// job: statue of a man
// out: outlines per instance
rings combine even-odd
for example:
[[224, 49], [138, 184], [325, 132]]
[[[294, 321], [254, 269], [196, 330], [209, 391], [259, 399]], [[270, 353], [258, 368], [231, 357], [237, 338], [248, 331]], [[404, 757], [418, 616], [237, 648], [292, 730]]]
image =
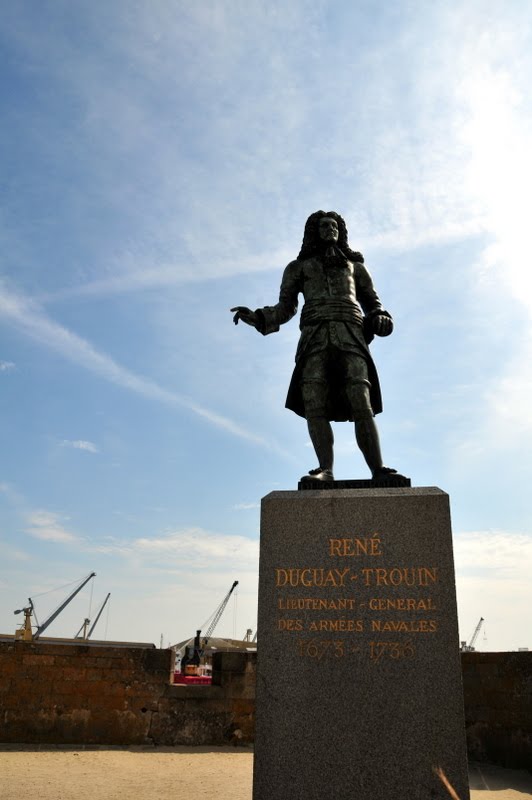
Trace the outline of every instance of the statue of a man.
[[378, 377], [368, 346], [375, 335], [388, 336], [393, 331], [393, 319], [383, 308], [361, 254], [349, 248], [345, 222], [339, 214], [320, 210], [311, 215], [306, 222], [302, 246], [298, 257], [287, 266], [283, 275], [278, 304], [253, 311], [243, 305], [233, 308], [235, 325], [241, 320], [265, 335], [275, 332], [297, 313], [299, 293], [305, 300], [300, 319], [301, 335], [296, 354], [296, 363], [285, 406], [307, 419], [309, 434], [318, 459], [319, 467], [310, 471], [301, 481], [333, 481], [333, 433], [330, 421], [354, 421], [356, 441], [376, 482], [396, 474], [396, 470], [384, 466], [374, 415], [383, 411]]

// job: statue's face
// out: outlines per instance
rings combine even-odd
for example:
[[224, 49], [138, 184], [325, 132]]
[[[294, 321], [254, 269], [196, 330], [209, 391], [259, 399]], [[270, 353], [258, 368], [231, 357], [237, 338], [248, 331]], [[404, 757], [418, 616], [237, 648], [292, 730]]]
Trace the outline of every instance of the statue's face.
[[322, 217], [319, 222], [318, 229], [320, 238], [324, 241], [331, 243], [337, 243], [339, 235], [338, 223], [333, 217]]

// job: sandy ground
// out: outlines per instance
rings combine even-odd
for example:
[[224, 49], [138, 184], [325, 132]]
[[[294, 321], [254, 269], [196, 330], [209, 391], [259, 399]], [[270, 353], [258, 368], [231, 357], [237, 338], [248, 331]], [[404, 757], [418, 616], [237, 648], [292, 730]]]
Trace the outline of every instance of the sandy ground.
[[[253, 755], [251, 749], [217, 748], [142, 748], [54, 749], [0, 745], [0, 800], [106, 800], [200, 800], [205, 797], [214, 800], [251, 800]], [[532, 775], [523, 771], [514, 771], [483, 765], [472, 765], [470, 770], [471, 800], [522, 800], [532, 797]]]
[[70, 750], [48, 750], [0, 751], [0, 800], [201, 800], [205, 798], [212, 800], [251, 800], [252, 761], [253, 757], [251, 750], [242, 748], [131, 748], [126, 749]]

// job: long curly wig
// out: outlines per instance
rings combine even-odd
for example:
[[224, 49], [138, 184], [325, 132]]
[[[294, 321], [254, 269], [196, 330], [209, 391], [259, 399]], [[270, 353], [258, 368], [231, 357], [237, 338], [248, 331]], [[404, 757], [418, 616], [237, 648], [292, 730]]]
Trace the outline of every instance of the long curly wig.
[[364, 259], [361, 253], [350, 249], [348, 243], [348, 234], [346, 224], [343, 218], [337, 212], [319, 210], [310, 215], [306, 221], [301, 249], [299, 254], [296, 260], [306, 260], [318, 254], [323, 250], [324, 244], [319, 235], [319, 221], [324, 217], [330, 217], [335, 219], [338, 225], [339, 233], [338, 241], [336, 246], [348, 260], [363, 263]]

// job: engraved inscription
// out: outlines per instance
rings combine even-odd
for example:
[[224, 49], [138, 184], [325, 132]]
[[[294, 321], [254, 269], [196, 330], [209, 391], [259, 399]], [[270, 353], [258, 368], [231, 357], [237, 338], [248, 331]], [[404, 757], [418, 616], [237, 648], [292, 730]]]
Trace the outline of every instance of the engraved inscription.
[[329, 538], [329, 556], [349, 557], [362, 556], [383, 556], [380, 535], [376, 533], [370, 537], [360, 538]]
[[370, 657], [375, 663], [386, 657], [393, 659], [413, 658], [415, 654], [415, 649], [410, 641], [402, 642], [370, 641]]
[[437, 622], [433, 620], [371, 620], [371, 627], [372, 631], [385, 632], [427, 633], [433, 633], [437, 631]]
[[[377, 664], [390, 659], [396, 661], [415, 657], [416, 649], [412, 642], [413, 635], [419, 643], [438, 633], [437, 604], [429, 591], [441, 580], [436, 566], [417, 565], [367, 566], [369, 559], [383, 559], [385, 555], [385, 539], [380, 533], [374, 532], [367, 535], [324, 537], [324, 556], [333, 559], [351, 559], [350, 566], [343, 567], [339, 562], [323, 566], [280, 566], [275, 568], [276, 606], [278, 614], [277, 629], [297, 644], [299, 656], [318, 661], [329, 658], [364, 657]], [[293, 633], [307, 634], [307, 638], [292, 637]], [[336, 638], [319, 638], [325, 636], [333, 634]], [[387, 638], [392, 633], [392, 641]]]
[[342, 640], [323, 640], [309, 639], [311, 640], [298, 639], [298, 649], [299, 655], [320, 660], [326, 655], [331, 655], [337, 658], [342, 658], [346, 655], [345, 642]]
[[436, 608], [431, 597], [421, 599], [407, 598], [371, 598], [368, 603], [368, 607], [373, 611], [387, 611], [391, 610], [404, 611], [434, 611]]
[[328, 598], [285, 598], [278, 598], [278, 609], [283, 610], [336, 610], [340, 611], [353, 610], [356, 602], [354, 598], [338, 598], [334, 599]]
[[396, 641], [371, 641], [365, 646], [361, 644], [354, 644], [344, 639], [297, 639], [298, 655], [319, 661], [326, 657], [332, 657], [337, 659], [352, 656], [361, 652], [367, 652], [371, 661], [376, 664], [383, 659], [389, 658], [394, 660], [414, 658], [416, 650], [410, 639], [404, 642]]
[[366, 586], [374, 585], [379, 586], [427, 586], [437, 581], [438, 568], [418, 567], [394, 567], [389, 569], [383, 568], [362, 568], [362, 572]]
[[292, 619], [280, 618], [278, 621], [278, 629], [288, 631], [299, 631], [303, 630], [303, 620], [299, 619]]
[[315, 631], [344, 632], [344, 631], [355, 632], [363, 632], [363, 620], [345, 619], [322, 619], [317, 621], [311, 621], [308, 626], [308, 630]]
[[315, 587], [343, 587], [347, 576], [350, 572], [349, 567], [342, 570], [336, 569], [314, 568], [292, 568], [288, 569], [280, 568], [276, 568], [276, 585], [279, 587], [287, 585], [293, 587], [303, 586], [308, 588]]

